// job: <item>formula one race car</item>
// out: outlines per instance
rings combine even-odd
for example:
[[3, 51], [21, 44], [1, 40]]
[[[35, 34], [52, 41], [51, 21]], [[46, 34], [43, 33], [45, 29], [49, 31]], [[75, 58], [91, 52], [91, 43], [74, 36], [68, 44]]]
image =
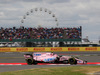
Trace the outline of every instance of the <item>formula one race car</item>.
[[51, 52], [35, 52], [32, 54], [25, 54], [24, 56], [27, 63], [29, 65], [40, 63], [58, 63], [71, 64], [71, 65], [74, 64], [79, 64], [77, 63], [82, 64], [86, 64], [87, 62], [88, 61], [84, 61], [76, 57], [68, 56], [60, 56]]

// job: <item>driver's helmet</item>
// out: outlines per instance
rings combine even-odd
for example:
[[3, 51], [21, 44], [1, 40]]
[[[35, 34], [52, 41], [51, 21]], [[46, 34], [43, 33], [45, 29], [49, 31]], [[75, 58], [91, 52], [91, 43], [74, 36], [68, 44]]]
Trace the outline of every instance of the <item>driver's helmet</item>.
[[51, 52], [51, 56], [52, 55], [55, 53]]
[[53, 53], [52, 51], [51, 53]]

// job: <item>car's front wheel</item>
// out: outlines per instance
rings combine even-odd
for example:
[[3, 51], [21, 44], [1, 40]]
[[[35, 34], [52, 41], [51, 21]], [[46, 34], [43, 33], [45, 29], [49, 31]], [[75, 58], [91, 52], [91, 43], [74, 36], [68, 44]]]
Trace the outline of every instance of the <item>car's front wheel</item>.
[[26, 59], [26, 61], [28, 65], [32, 65], [33, 63], [33, 59], [29, 58], [30, 59]]

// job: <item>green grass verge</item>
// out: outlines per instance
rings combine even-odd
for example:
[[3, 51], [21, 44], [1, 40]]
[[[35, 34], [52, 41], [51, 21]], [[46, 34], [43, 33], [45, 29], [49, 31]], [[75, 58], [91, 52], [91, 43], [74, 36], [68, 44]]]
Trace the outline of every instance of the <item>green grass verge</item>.
[[59, 67], [45, 68], [40, 68], [34, 69], [22, 70], [18, 71], [6, 72], [0, 73], [0, 75], [88, 75], [88, 73], [91, 73], [100, 72], [100, 66], [67, 66], [65, 67]]

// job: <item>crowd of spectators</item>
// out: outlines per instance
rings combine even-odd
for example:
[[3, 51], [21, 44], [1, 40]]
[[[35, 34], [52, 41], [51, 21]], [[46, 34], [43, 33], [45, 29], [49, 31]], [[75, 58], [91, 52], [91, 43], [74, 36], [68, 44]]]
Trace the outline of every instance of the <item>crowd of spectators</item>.
[[0, 39], [11, 39], [9, 38], [16, 39], [80, 39], [81, 37], [81, 27], [77, 27], [76, 29], [76, 27], [72, 28], [41, 28], [43, 27], [39, 28], [27, 28], [23, 27], [17, 28], [16, 27], [10, 28], [5, 28], [1, 27], [0, 30]]

